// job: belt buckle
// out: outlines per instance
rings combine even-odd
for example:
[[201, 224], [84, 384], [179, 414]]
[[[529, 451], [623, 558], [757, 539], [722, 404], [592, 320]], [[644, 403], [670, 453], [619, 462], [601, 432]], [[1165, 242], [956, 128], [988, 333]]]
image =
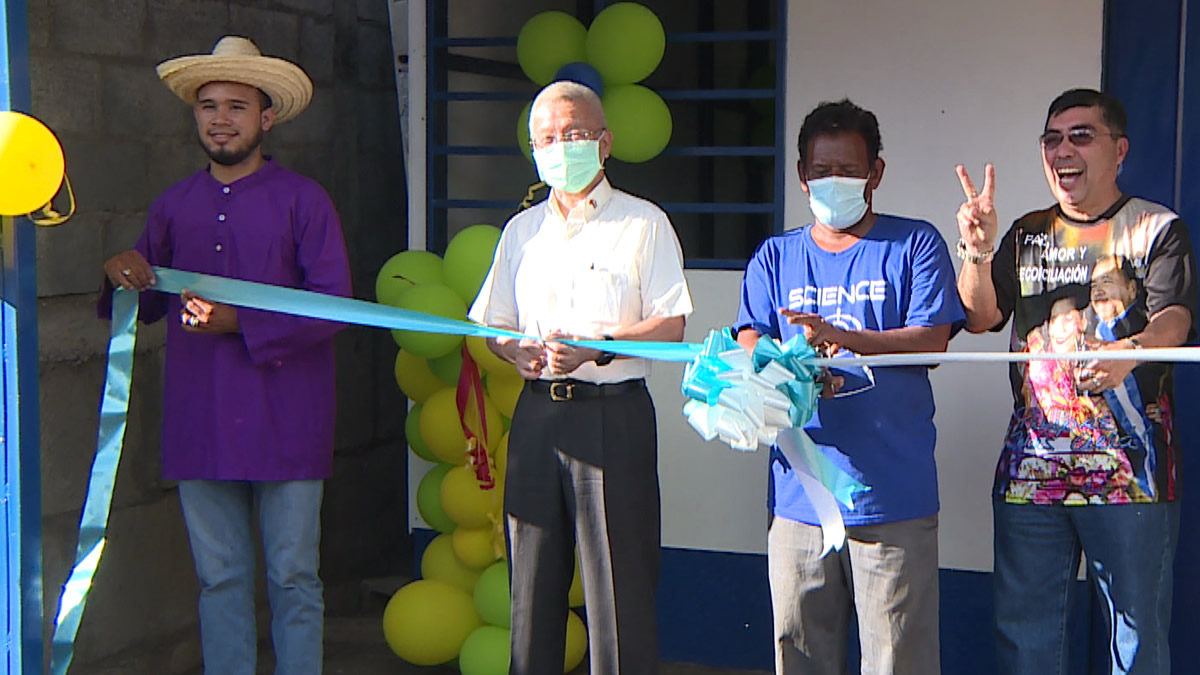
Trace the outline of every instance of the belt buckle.
[[557, 402], [573, 400], [574, 383], [564, 382], [550, 382], [550, 394], [551, 400]]

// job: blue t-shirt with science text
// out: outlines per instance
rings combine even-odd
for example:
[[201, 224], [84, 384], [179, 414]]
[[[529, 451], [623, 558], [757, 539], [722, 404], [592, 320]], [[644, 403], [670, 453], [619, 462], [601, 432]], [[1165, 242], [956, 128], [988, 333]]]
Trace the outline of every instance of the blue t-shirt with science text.
[[[803, 327], [786, 323], [779, 314], [779, 308], [820, 314], [826, 321], [844, 329], [881, 330], [963, 323], [964, 315], [955, 284], [955, 274], [946, 243], [935, 227], [928, 222], [880, 214], [868, 234], [848, 249], [834, 254], [818, 247], [811, 237], [812, 225], [765, 240], [749, 263], [743, 283], [737, 329], [748, 328], [784, 341], [801, 332]], [[910, 520], [936, 514], [939, 506], [934, 450], [937, 436], [933, 422], [934, 404], [927, 366], [834, 369], [834, 373], [845, 377], [845, 384], [837, 398], [820, 400], [815, 415], [804, 429], [826, 456], [872, 490], [856, 495], [854, 511], [842, 510], [847, 526]], [[819, 523], [801, 485], [777, 448], [772, 448], [769, 504], [774, 515], [809, 524]], [[837, 356], [852, 356], [845, 349]]]

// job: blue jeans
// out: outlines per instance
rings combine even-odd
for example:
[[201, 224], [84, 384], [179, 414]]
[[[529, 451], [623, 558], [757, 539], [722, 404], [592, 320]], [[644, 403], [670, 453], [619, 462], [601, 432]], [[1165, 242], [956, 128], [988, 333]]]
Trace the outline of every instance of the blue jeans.
[[272, 612], [271, 628], [278, 675], [321, 674], [323, 655], [323, 585], [318, 575], [321, 505], [324, 481], [245, 482], [196, 480], [179, 482], [179, 494], [200, 586], [199, 613], [205, 673], [224, 675], [255, 675], [257, 647], [255, 612], [255, 543], [252, 536], [252, 521], [256, 502], [266, 562], [268, 597]]
[[1067, 615], [1077, 586], [1075, 582], [1081, 551], [1086, 555], [1087, 575], [1099, 612], [1108, 623], [1092, 630], [1107, 632], [1107, 664], [1102, 670], [1116, 674], [1157, 674], [1170, 672], [1169, 632], [1173, 586], [1173, 562], [1178, 538], [1179, 503], [1079, 506], [1009, 504], [996, 500], [994, 506], [995, 594], [998, 672], [1008, 675], [1067, 673]]

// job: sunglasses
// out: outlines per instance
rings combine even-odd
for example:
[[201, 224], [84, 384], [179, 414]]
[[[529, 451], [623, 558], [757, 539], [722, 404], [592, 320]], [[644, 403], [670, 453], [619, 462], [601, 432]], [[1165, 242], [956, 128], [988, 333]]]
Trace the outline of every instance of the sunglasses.
[[[1070, 128], [1066, 133], [1058, 130], [1046, 130], [1039, 138], [1042, 148], [1047, 151], [1052, 151], [1058, 148], [1065, 138], [1075, 147], [1086, 147], [1094, 143], [1098, 136], [1103, 135], [1092, 127], [1082, 126]], [[1119, 138], [1119, 134], [1107, 133], [1114, 138]]]

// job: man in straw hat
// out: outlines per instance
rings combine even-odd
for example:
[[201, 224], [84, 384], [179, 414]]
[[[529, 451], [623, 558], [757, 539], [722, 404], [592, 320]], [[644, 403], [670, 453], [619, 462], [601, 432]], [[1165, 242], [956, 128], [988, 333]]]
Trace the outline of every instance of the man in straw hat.
[[[256, 673], [254, 590], [255, 548], [251, 533], [255, 504], [264, 547], [278, 674], [320, 673], [322, 665], [323, 603], [318, 557], [323, 481], [332, 471], [335, 398], [333, 335], [340, 327], [332, 323], [214, 303], [185, 290], [181, 297], [144, 292], [139, 315], [147, 324], [168, 315], [162, 437], [163, 478], [179, 481], [179, 495], [201, 587], [199, 610], [205, 672], [231, 675]], [[297, 65], [262, 55], [252, 41], [239, 37], [223, 37], [210, 55], [185, 56], [164, 62], [156, 69], [163, 82], [193, 109], [201, 145], [210, 159], [207, 167], [169, 188], [151, 207], [146, 227], [133, 249], [115, 255], [105, 262], [106, 287], [146, 291], [157, 283], [152, 264], [342, 296], [351, 294], [349, 268], [339, 219], [327, 194], [315, 181], [290, 172], [262, 153], [265, 133], [302, 112], [312, 98], [312, 82]], [[111, 293], [103, 293], [101, 312], [108, 317]]]

